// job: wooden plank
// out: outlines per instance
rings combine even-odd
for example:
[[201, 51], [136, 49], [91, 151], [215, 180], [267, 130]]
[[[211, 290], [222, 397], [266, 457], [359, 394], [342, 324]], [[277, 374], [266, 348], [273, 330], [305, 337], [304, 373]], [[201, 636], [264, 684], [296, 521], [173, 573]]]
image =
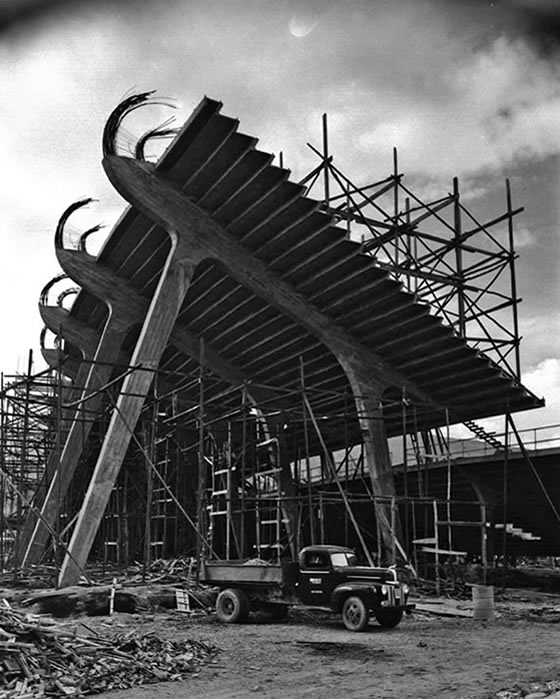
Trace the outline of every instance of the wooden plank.
[[452, 617], [473, 618], [472, 612], [467, 610], [462, 610], [448, 605], [442, 604], [415, 603], [415, 612], [431, 614], [438, 616]]
[[420, 551], [427, 553], [432, 553], [436, 555], [447, 555], [466, 556], [468, 552], [464, 551], [460, 551], [444, 549], [437, 547], [432, 548], [428, 547], [422, 547]]

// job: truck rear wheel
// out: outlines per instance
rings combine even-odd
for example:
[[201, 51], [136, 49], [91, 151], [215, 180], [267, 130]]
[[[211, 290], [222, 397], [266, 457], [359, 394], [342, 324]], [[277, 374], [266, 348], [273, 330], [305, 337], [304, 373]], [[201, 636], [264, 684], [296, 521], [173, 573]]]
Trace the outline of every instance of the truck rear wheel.
[[362, 599], [357, 596], [350, 596], [344, 602], [342, 610], [342, 619], [345, 626], [349, 631], [359, 632], [364, 630], [368, 626], [370, 615], [369, 610]]
[[378, 609], [375, 613], [375, 617], [380, 625], [385, 628], [394, 628], [399, 624], [403, 617], [403, 611], [398, 609]]
[[233, 588], [223, 590], [218, 596], [216, 603], [216, 612], [219, 619], [225, 623], [242, 623], [248, 619], [250, 609], [249, 600], [243, 591], [238, 589]]

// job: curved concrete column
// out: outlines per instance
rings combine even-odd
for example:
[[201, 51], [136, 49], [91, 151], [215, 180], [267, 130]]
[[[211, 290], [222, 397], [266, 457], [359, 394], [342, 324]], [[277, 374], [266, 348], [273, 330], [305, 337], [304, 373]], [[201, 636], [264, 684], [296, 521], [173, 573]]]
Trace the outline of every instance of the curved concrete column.
[[[67, 310], [58, 306], [47, 306], [40, 303], [40, 313], [47, 328], [56, 334], [61, 333], [65, 339], [81, 350], [84, 360], [76, 367], [73, 379], [73, 387], [68, 396], [71, 403], [79, 399], [83, 386], [86, 382], [91, 362], [93, 358], [92, 349], [98, 346], [99, 336], [86, 325], [71, 318]], [[36, 512], [43, 514], [43, 508], [52, 480], [60, 466], [61, 452], [56, 448], [49, 454], [43, 475], [33, 497], [33, 508], [28, 511], [20, 536], [18, 548], [18, 565], [38, 563], [49, 534], [47, 529]], [[76, 410], [63, 407], [61, 426], [59, 426], [60, 444], [63, 448], [76, 417]], [[43, 350], [43, 355], [48, 364], [56, 368], [60, 361], [60, 352], [56, 350]], [[41, 544], [35, 548], [34, 553], [30, 555], [29, 547], [37, 527], [45, 529]], [[52, 353], [52, 365], [50, 359], [49, 352]], [[49, 523], [52, 527], [55, 521]]]
[[[379, 402], [383, 388], [394, 384], [405, 387], [407, 393], [429, 404], [433, 402], [427, 394], [336, 324], [290, 285], [277, 277], [267, 266], [227, 232], [223, 227], [193, 203], [176, 187], [157, 172], [154, 166], [126, 158], [107, 156], [103, 162], [108, 177], [119, 193], [136, 208], [166, 230], [176, 230], [188, 237], [194, 247], [204, 250], [205, 256], [219, 262], [236, 281], [316, 335], [336, 356], [349, 379], [360, 418], [370, 473], [375, 495], [393, 497], [394, 489], [387, 442], [379, 409]], [[388, 544], [392, 547], [393, 533], [387, 522], [386, 506], [377, 507], [385, 552], [389, 553]]]

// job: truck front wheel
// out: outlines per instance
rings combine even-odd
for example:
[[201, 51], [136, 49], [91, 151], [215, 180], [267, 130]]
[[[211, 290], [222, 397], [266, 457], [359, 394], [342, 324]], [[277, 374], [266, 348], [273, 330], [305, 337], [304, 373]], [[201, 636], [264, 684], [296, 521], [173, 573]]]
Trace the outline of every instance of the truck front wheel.
[[403, 617], [403, 611], [398, 609], [378, 609], [375, 613], [375, 617], [380, 625], [385, 628], [394, 628], [399, 624]]
[[249, 601], [244, 592], [238, 589], [224, 589], [218, 596], [216, 603], [216, 612], [219, 620], [225, 623], [242, 623], [248, 619], [250, 608]]
[[342, 610], [342, 619], [345, 626], [349, 631], [359, 632], [364, 630], [368, 626], [370, 615], [369, 610], [362, 599], [357, 596], [350, 596], [344, 602]]

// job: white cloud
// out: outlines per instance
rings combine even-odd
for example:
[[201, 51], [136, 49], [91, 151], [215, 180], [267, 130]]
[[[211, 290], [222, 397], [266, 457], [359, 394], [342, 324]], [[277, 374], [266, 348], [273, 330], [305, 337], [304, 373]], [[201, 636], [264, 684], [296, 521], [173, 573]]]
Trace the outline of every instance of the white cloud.
[[529, 229], [526, 225], [520, 224], [515, 227], [514, 234], [514, 244], [516, 250], [521, 250], [537, 243], [537, 239], [533, 231]]
[[527, 372], [524, 376], [524, 384], [537, 395], [544, 396], [549, 410], [558, 412], [558, 422], [560, 422], [560, 358], [547, 358], [541, 362], [531, 371]]
[[[389, 86], [381, 81], [355, 97], [358, 104], [357, 114], [369, 113], [367, 120], [354, 117], [346, 120], [347, 130], [359, 134], [355, 142], [357, 149], [387, 160], [392, 145], [399, 147], [406, 172], [449, 180], [452, 175], [469, 176], [512, 168], [519, 160], [539, 158], [560, 153], [560, 71], [558, 66], [537, 55], [526, 42], [499, 37], [490, 45], [477, 51], [459, 41], [426, 47], [426, 52], [438, 57], [447, 70], [441, 76], [439, 100], [416, 92], [399, 92], [399, 83]], [[372, 110], [365, 107], [368, 101], [374, 102]]]
[[[320, 147], [321, 113], [328, 112], [331, 147], [337, 163], [355, 179], [376, 179], [392, 170], [391, 146], [398, 146], [402, 171], [418, 180], [418, 191], [429, 200], [449, 191], [452, 174], [468, 178], [461, 188], [465, 199], [483, 192], [492, 173], [517, 166], [521, 159], [560, 153], [560, 68], [536, 53], [529, 44], [501, 36], [489, 43], [481, 42], [472, 22], [464, 33], [452, 19], [453, 11], [442, 12], [439, 4], [422, 1], [395, 3], [333, 3], [310, 34], [298, 39], [288, 32], [293, 3], [232, 2], [171, 2], [128, 14], [92, 13], [84, 19], [70, 16], [0, 50], [2, 101], [0, 127], [11, 138], [3, 153], [3, 169], [12, 175], [4, 179], [0, 197], [3, 236], [0, 250], [7, 266], [27, 268], [8, 293], [25, 295], [34, 284], [33, 300], [56, 268], [52, 244], [52, 230], [63, 208], [81, 196], [97, 196], [101, 201], [90, 210], [91, 223], [113, 222], [122, 205], [102, 173], [100, 141], [106, 116], [127, 91], [157, 88], [159, 94], [177, 98], [182, 107], [177, 116], [180, 124], [204, 94], [224, 101], [224, 113], [240, 119], [240, 130], [260, 137], [262, 148], [284, 152], [285, 165], [300, 177], [318, 162], [305, 146], [307, 140]], [[518, 248], [539, 235], [530, 222], [518, 234]], [[12, 339], [14, 347], [27, 346], [28, 337], [17, 330]], [[35, 308], [26, 323], [37, 333]], [[160, 115], [151, 113], [146, 117], [152, 126], [160, 122]], [[125, 125], [135, 132], [134, 118]], [[543, 359], [543, 349], [532, 361]]]

